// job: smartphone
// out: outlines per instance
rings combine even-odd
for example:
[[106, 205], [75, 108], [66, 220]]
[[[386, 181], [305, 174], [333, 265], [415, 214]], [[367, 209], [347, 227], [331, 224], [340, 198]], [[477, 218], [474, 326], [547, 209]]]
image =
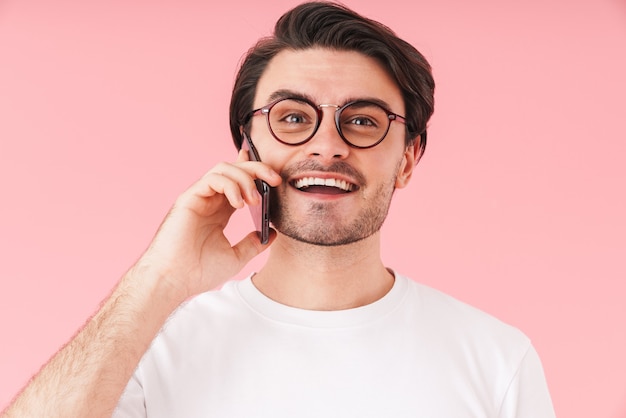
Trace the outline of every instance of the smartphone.
[[[261, 242], [262, 244], [266, 244], [269, 240], [269, 224], [270, 220], [269, 211], [269, 206], [270, 186], [265, 182], [259, 179], [255, 179], [256, 187], [261, 197], [261, 205], [250, 205], [248, 206]], [[251, 161], [261, 161], [257, 152], [252, 142], [246, 133], [243, 133], [243, 139], [242, 148], [248, 151], [249, 157]]]

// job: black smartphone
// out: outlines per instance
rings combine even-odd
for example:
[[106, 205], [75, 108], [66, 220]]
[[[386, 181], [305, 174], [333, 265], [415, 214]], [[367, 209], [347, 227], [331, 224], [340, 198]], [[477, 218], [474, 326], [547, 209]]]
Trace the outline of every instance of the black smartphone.
[[[269, 211], [269, 206], [270, 186], [265, 182], [259, 179], [255, 179], [256, 188], [261, 196], [261, 205], [248, 205], [249, 209], [262, 244], [266, 244], [269, 240], [269, 224], [270, 220]], [[248, 151], [249, 158], [253, 161], [261, 161], [257, 152], [252, 142], [249, 138], [246, 133], [243, 133], [243, 138], [242, 148]]]

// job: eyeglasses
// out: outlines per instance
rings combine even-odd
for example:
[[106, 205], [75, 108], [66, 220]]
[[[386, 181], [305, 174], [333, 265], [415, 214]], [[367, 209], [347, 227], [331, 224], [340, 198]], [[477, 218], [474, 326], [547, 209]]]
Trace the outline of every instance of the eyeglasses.
[[374, 147], [384, 139], [388, 132], [392, 121], [406, 122], [405, 118], [386, 109], [379, 104], [371, 101], [361, 100], [350, 102], [342, 106], [327, 104], [316, 105], [306, 99], [289, 97], [279, 99], [261, 108], [252, 111], [248, 116], [247, 120], [263, 113], [266, 117], [268, 128], [275, 139], [286, 145], [301, 145], [310, 140], [316, 133], [321, 123], [323, 115], [323, 108], [335, 108], [335, 125], [342, 139], [350, 146], [362, 149]]

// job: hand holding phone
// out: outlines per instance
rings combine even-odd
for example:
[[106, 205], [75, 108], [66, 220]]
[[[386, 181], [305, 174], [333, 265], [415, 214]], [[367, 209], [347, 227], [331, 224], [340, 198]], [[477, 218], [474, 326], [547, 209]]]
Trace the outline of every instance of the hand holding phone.
[[[269, 214], [269, 204], [270, 186], [264, 181], [259, 179], [255, 179], [256, 188], [261, 196], [261, 205], [250, 205], [248, 206], [261, 242], [263, 244], [267, 244], [269, 240], [269, 223], [270, 219]], [[243, 138], [242, 148], [247, 150], [251, 161], [261, 161], [257, 152], [252, 142], [245, 132], [243, 134]]]

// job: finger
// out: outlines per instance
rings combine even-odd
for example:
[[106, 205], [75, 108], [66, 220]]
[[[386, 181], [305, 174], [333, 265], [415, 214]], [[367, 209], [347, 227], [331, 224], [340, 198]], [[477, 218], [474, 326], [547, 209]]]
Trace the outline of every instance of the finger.
[[254, 179], [242, 167], [229, 163], [222, 162], [218, 164], [209, 171], [191, 187], [194, 193], [202, 197], [210, 197], [218, 193], [226, 195], [233, 206], [240, 207], [239, 202], [247, 201], [253, 204], [258, 199]]
[[274, 241], [277, 235], [276, 231], [270, 228], [269, 240], [267, 244], [261, 244], [257, 231], [252, 232], [247, 235], [239, 242], [233, 248], [242, 266], [248, 263], [253, 258], [268, 248]]
[[[265, 181], [271, 186], [276, 187], [282, 182], [282, 178], [270, 167], [263, 163], [251, 161], [242, 161], [237, 163], [229, 163], [223, 162], [218, 164], [209, 171], [190, 188], [190, 192], [202, 197], [209, 197], [213, 196], [217, 193], [225, 195], [233, 207], [238, 208], [242, 207], [244, 201], [252, 206], [260, 203], [260, 197], [253, 179], [257, 178]], [[238, 159], [246, 159], [245, 152], [239, 154]]]
[[[241, 208], [244, 206], [244, 196], [242, 193], [242, 186], [232, 179], [220, 173], [210, 173], [203, 178], [203, 182], [199, 184], [197, 194], [201, 196], [213, 196], [215, 193], [224, 195], [232, 207], [237, 208]], [[253, 188], [254, 192], [249, 190], [245, 194], [249, 195], [256, 192], [253, 181], [251, 185], [247, 185], [248, 189]], [[249, 200], [251, 199], [248, 195], [245, 199]]]
[[245, 163], [250, 162], [250, 164], [238, 164], [245, 168], [249, 173], [255, 177], [265, 181], [273, 187], [277, 186], [281, 183], [282, 179], [279, 174], [268, 165], [262, 162], [250, 160], [249, 154], [245, 149], [240, 149], [236, 162], [239, 163]]
[[249, 155], [247, 151], [243, 149], [240, 149], [237, 157], [236, 162], [241, 162], [250, 161]]
[[282, 180], [281, 176], [271, 167], [263, 162], [251, 161], [244, 161], [246, 162], [237, 163], [237, 166], [241, 168], [254, 178], [262, 180], [269, 184], [270, 186], [275, 187], [281, 184]]
[[263, 163], [251, 161], [244, 161], [232, 164], [228, 163], [221, 163], [217, 165], [204, 176], [208, 176], [212, 173], [216, 173], [226, 177], [239, 185], [243, 196], [247, 203], [252, 204], [259, 204], [259, 198], [256, 187], [254, 183], [254, 179], [259, 179], [264, 181], [273, 187], [277, 186], [282, 182], [282, 178], [270, 167]]

